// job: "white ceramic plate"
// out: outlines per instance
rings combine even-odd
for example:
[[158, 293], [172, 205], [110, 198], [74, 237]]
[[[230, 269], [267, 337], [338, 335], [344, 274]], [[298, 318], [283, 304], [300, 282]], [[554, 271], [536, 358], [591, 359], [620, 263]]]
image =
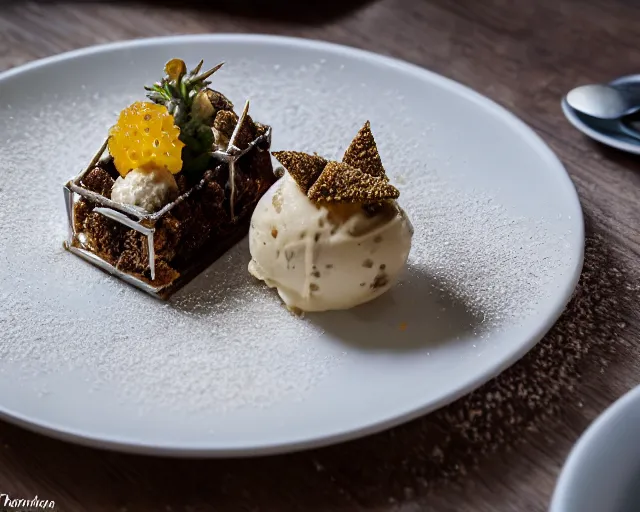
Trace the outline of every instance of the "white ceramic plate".
[[640, 445], [638, 441], [640, 434], [640, 387], [636, 387], [627, 393], [603, 412], [581, 437], [572, 450], [558, 480], [549, 512], [576, 512], [590, 510], [601, 512], [634, 512], [640, 508]]
[[[423, 69], [371, 53], [320, 42], [252, 35], [201, 35], [119, 43], [72, 52], [15, 69], [0, 76], [0, 159], [3, 169], [0, 196], [0, 416], [40, 432], [86, 444], [145, 453], [198, 456], [237, 456], [282, 452], [328, 444], [379, 431], [441, 407], [484, 383], [524, 355], [554, 323], [569, 299], [579, 276], [583, 254], [583, 222], [577, 194], [561, 163], [536, 134], [503, 108], [461, 85]], [[253, 117], [274, 127], [273, 150], [294, 149], [339, 157], [364, 121], [369, 119], [388, 173], [401, 190], [401, 201], [416, 229], [409, 266], [400, 283], [379, 300], [353, 310], [296, 318], [285, 312], [275, 295], [247, 275], [248, 245], [242, 242], [168, 303], [161, 303], [106, 275], [61, 249], [66, 230], [62, 184], [86, 164], [122, 107], [145, 96], [142, 86], [159, 78], [165, 61], [180, 56], [192, 66], [202, 57], [211, 65], [227, 61], [213, 83], [238, 105], [250, 98]]]

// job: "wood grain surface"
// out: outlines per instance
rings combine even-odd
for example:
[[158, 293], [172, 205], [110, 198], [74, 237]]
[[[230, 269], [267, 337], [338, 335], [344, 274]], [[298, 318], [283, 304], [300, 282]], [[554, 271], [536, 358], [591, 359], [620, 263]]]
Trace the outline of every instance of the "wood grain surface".
[[[588, 223], [587, 265], [579, 296], [553, 335], [559, 358], [566, 357], [564, 331], [578, 338], [582, 348], [598, 338], [592, 350], [581, 350], [565, 399], [554, 393], [545, 403], [533, 400], [516, 427], [498, 426], [485, 416], [470, 419], [491, 443], [470, 441], [468, 423], [456, 430], [452, 418], [466, 407], [465, 402], [385, 433], [321, 450], [252, 460], [194, 461], [132, 456], [90, 449], [52, 440], [0, 422], [0, 492], [14, 497], [55, 499], [57, 511], [321, 511], [415, 511], [470, 512], [546, 510], [559, 472], [571, 446], [588, 425], [606, 406], [640, 381], [639, 356], [640, 310], [632, 293], [640, 288], [640, 159], [589, 141], [566, 122], [558, 104], [563, 94], [574, 86], [640, 72], [639, 28], [640, 4], [633, 0], [420, 0], [265, 2], [188, 2], [25, 2], [4, 0], [0, 5], [0, 69], [11, 68], [31, 60], [96, 43], [142, 37], [183, 33], [250, 32], [284, 34], [338, 42], [405, 59], [464, 83], [508, 108], [533, 127], [562, 159], [578, 189]], [[515, 365], [525, 379], [538, 374], [538, 383], [556, 378], [531, 357]]]

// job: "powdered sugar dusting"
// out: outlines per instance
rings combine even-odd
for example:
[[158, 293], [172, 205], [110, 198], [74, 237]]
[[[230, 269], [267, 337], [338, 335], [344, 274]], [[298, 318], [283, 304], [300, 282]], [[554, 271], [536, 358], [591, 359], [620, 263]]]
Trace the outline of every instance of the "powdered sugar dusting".
[[414, 251], [412, 261], [415, 266], [428, 269], [448, 291], [464, 302], [471, 311], [483, 318], [478, 335], [503, 324], [524, 319], [536, 311], [539, 302], [549, 297], [542, 292], [555, 278], [555, 272], [562, 264], [562, 252], [570, 246], [564, 239], [550, 237], [546, 221], [513, 216], [487, 194], [479, 190], [472, 194], [459, 192], [435, 173], [414, 179], [424, 191], [428, 186], [432, 199], [430, 203], [414, 202], [412, 214], [425, 220], [423, 227], [416, 233], [415, 244], [424, 250]]
[[[287, 400], [301, 399], [339, 367], [349, 349], [324, 343], [324, 328], [317, 321], [296, 318], [286, 312], [273, 292], [255, 283], [246, 270], [249, 257], [246, 241], [235, 247], [168, 303], [161, 303], [102, 273], [62, 249], [67, 230], [61, 185], [84, 166], [101, 142], [118, 111], [136, 97], [133, 93], [103, 94], [79, 88], [59, 98], [44, 96], [0, 113], [0, 137], [11, 140], [0, 147], [4, 178], [0, 193], [0, 330], [0, 365], [19, 366], [26, 383], [35, 375], [81, 368], [93, 375], [90, 385], [98, 390], [116, 384], [121, 401], [179, 411], [264, 407]], [[546, 297], [544, 290], [566, 263], [560, 258], [567, 242], [549, 231], [547, 220], [516, 217], [484, 191], [468, 189], [461, 177], [447, 173], [445, 163], [424, 144], [426, 133], [437, 128], [421, 120], [410, 120], [411, 107], [397, 91], [386, 90], [385, 101], [374, 106], [358, 97], [364, 88], [332, 83], [323, 72], [324, 61], [293, 69], [289, 65], [265, 66], [250, 61], [233, 63], [215, 84], [239, 105], [250, 96], [253, 117], [274, 127], [274, 149], [297, 149], [338, 159], [365, 119], [370, 119], [385, 166], [402, 193], [401, 202], [416, 228], [409, 270], [394, 293], [400, 295], [427, 272], [434, 284], [428, 292], [461, 303], [478, 321], [471, 326], [480, 337], [492, 329], [527, 318]], [[314, 84], [302, 89], [299, 83]]]

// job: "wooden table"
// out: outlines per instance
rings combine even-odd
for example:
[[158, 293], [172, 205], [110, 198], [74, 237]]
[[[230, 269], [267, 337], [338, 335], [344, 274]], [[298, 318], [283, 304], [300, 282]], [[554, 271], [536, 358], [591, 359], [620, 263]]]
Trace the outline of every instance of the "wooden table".
[[[138, 457], [92, 450], [45, 438], [6, 424], [0, 424], [0, 492], [16, 497], [54, 499], [58, 511], [177, 511], [394, 510], [475, 511], [546, 511], [559, 471], [571, 445], [600, 411], [640, 380], [638, 364], [640, 308], [633, 304], [640, 286], [637, 261], [640, 250], [640, 160], [588, 141], [564, 120], [558, 103], [562, 95], [576, 84], [608, 80], [620, 75], [640, 72], [638, 24], [640, 5], [632, 0], [409, 0], [297, 2], [239, 2], [225, 15], [215, 1], [157, 5], [161, 2], [26, 2], [5, 0], [0, 7], [0, 70], [38, 58], [96, 43], [145, 36], [206, 32], [266, 32], [322, 39], [347, 44], [406, 59], [469, 85], [515, 112], [544, 138], [563, 160], [577, 186], [587, 218], [588, 237], [585, 273], [576, 299], [549, 336], [505, 375], [443, 411], [379, 435], [323, 450], [254, 460], [226, 461], [189, 461]], [[269, 5], [264, 15], [254, 14], [260, 4]], [[518, 385], [524, 386], [526, 397], [518, 398]]]

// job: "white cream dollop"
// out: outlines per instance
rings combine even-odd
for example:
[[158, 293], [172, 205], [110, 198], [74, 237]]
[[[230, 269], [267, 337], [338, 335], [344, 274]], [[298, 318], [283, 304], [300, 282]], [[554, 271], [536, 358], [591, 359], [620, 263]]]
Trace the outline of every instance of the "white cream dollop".
[[290, 309], [308, 312], [347, 309], [374, 299], [390, 289], [405, 266], [410, 251], [413, 228], [404, 211], [393, 201], [383, 212], [370, 217], [361, 208], [350, 205], [340, 205], [333, 207], [318, 206], [308, 199], [287, 172], [260, 200], [253, 214], [249, 235], [250, 251], [252, 258], [248, 268], [251, 274], [277, 290], [281, 298]]
[[117, 202], [137, 206], [149, 212], [154, 212], [160, 209], [173, 200], [178, 196], [178, 187], [174, 177], [168, 170], [159, 168], [148, 169], [144, 168], [135, 168], [124, 177], [119, 177], [112, 186], [111, 199]]

